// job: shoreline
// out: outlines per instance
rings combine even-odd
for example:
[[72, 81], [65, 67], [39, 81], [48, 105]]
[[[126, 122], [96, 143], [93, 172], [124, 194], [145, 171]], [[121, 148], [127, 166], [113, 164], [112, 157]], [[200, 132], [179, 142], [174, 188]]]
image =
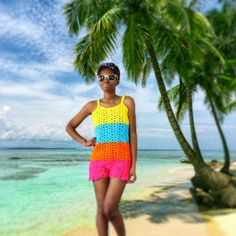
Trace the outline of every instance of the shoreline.
[[[190, 234], [192, 236], [212, 236], [232, 236], [236, 234], [236, 230], [234, 230], [234, 220], [236, 217], [236, 209], [215, 209], [203, 211], [199, 209], [191, 195], [189, 189], [192, 185], [190, 179], [194, 174], [193, 167], [188, 164], [181, 164], [181, 166], [170, 170], [167, 176], [154, 185], [145, 186], [144, 190], [131, 198], [127, 200], [121, 200], [120, 206], [120, 210], [124, 218], [127, 236], [143, 236], [144, 234], [147, 236], [155, 236], [159, 235], [164, 236], [169, 236], [175, 233], [175, 236], [186, 236]], [[92, 236], [97, 235], [96, 227], [80, 227], [63, 234], [63, 236], [74, 236], [81, 235]], [[109, 222], [109, 236], [117, 236], [113, 227]]]

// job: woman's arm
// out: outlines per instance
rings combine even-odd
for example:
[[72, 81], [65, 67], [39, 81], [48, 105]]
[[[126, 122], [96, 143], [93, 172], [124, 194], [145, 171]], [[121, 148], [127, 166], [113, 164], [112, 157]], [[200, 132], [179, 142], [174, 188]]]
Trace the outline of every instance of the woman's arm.
[[89, 141], [87, 140], [78, 133], [75, 129], [80, 125], [83, 120], [91, 114], [92, 109], [93, 105], [93, 101], [90, 101], [82, 107], [82, 108], [68, 123], [65, 128], [68, 134], [74, 139], [80, 143], [85, 146], [90, 146], [95, 144], [95, 138], [93, 138], [90, 140]]
[[132, 159], [131, 174], [132, 175], [134, 176], [134, 180], [129, 182], [134, 182], [136, 179], [136, 172], [137, 154], [137, 139], [136, 122], [136, 118], [135, 103], [134, 99], [130, 96], [126, 96], [126, 104], [128, 108], [129, 123], [130, 129], [129, 131], [130, 135], [131, 154]]

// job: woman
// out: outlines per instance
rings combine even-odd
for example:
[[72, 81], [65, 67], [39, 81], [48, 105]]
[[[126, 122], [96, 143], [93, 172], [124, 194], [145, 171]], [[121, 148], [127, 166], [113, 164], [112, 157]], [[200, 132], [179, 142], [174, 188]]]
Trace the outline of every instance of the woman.
[[[108, 221], [112, 223], [116, 231], [119, 236], [125, 236], [125, 228], [123, 218], [119, 210], [119, 204], [122, 194], [127, 183], [134, 183], [136, 179], [137, 142], [135, 104], [134, 99], [130, 96], [118, 96], [116, 93], [116, 87], [120, 81], [120, 69], [113, 63], [104, 63], [99, 66], [97, 73], [97, 77], [99, 85], [103, 92], [103, 98], [91, 101], [86, 104], [75, 117], [71, 119], [66, 128], [67, 131], [73, 138], [87, 147], [91, 146], [95, 146], [90, 157], [89, 170], [89, 181], [93, 181], [97, 205], [96, 225], [99, 236], [108, 236]], [[89, 140], [87, 140], [75, 131], [76, 127], [91, 113], [95, 131], [95, 137]]]

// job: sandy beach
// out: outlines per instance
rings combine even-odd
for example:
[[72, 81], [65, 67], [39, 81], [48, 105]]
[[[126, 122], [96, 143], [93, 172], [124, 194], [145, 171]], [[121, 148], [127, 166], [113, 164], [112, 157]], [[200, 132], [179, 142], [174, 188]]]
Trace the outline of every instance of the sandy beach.
[[[218, 210], [214, 209], [205, 211], [204, 210], [200, 210], [190, 195], [189, 188], [192, 186], [190, 180], [194, 173], [191, 165], [185, 164], [179, 168], [175, 169], [169, 173], [170, 174], [155, 185], [146, 186], [144, 191], [131, 199], [127, 200], [121, 200], [120, 209], [123, 214], [126, 228], [127, 236], [144, 236], [142, 235], [151, 236], [171, 236], [169, 235], [182, 236], [188, 235], [195, 236], [232, 236], [236, 235], [236, 230], [234, 226], [236, 217], [236, 209], [224, 209]], [[64, 236], [78, 236], [80, 235], [93, 236], [97, 235], [96, 228], [80, 227], [64, 234]], [[109, 236], [117, 236], [111, 223], [109, 225]]]

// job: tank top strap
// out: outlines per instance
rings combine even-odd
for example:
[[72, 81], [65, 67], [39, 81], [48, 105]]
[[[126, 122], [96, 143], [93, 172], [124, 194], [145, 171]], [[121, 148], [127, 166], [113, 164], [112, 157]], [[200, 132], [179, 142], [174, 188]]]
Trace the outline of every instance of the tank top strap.
[[97, 106], [100, 107], [100, 99], [98, 99], [97, 102]]
[[122, 104], [124, 104], [124, 100], [125, 96], [122, 96], [121, 101]]

